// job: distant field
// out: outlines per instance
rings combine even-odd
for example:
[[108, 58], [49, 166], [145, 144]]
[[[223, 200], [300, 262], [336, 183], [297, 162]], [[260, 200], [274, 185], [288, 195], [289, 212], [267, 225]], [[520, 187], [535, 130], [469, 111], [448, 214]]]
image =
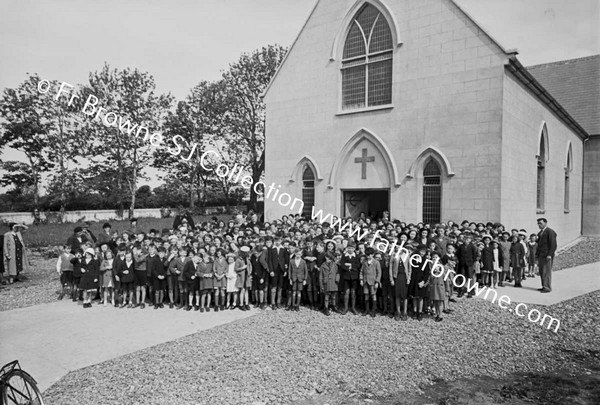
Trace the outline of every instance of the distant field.
[[[80, 224], [76, 223], [68, 223], [64, 224], [54, 224], [32, 225], [26, 230], [22, 232], [26, 246], [30, 248], [39, 248], [59, 245], [65, 242], [73, 233], [73, 229]], [[137, 228], [146, 232], [152, 228], [160, 230], [172, 227], [174, 218], [138, 218]], [[112, 230], [120, 232], [130, 229], [130, 224], [128, 220], [120, 221], [102, 221], [94, 223], [90, 226], [91, 231], [96, 235], [102, 232], [102, 227], [105, 222], [109, 222], [112, 226]], [[209, 220], [214, 216], [224, 220], [231, 218], [231, 214], [216, 215], [194, 216], [193, 218], [196, 224]], [[8, 227], [4, 226], [0, 230], [3, 233], [8, 231]]]

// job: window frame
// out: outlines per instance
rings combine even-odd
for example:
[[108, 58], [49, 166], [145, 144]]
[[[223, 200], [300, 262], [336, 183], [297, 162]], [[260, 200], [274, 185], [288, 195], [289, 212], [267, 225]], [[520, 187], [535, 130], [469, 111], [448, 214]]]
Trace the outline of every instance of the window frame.
[[[341, 43], [341, 52], [340, 61], [338, 67], [339, 82], [338, 89], [338, 106], [336, 115], [345, 115], [371, 111], [384, 110], [393, 108], [394, 92], [394, 57], [395, 51], [393, 26], [388, 19], [383, 11], [371, 2], [365, 2], [358, 10], [347, 25], [346, 30]], [[385, 104], [375, 105], [369, 106], [369, 66], [379, 62], [389, 60], [391, 64], [390, 91], [390, 102]], [[365, 70], [364, 107], [344, 107], [343, 74], [344, 70], [358, 66], [365, 66]], [[382, 18], [386, 24], [392, 38], [390, 48], [385, 50], [369, 53], [369, 46], [374, 29], [380, 18]], [[365, 52], [363, 55], [344, 58], [343, 56], [349, 34], [355, 23], [359, 29], [365, 42]], [[378, 12], [367, 39], [361, 25], [358, 23], [357, 18], [364, 10], [368, 6], [375, 8]], [[389, 54], [389, 58], [377, 59], [382, 55]], [[352, 63], [354, 61], [359, 61], [364, 58], [363, 63]], [[343, 65], [351, 63], [349, 67]]]

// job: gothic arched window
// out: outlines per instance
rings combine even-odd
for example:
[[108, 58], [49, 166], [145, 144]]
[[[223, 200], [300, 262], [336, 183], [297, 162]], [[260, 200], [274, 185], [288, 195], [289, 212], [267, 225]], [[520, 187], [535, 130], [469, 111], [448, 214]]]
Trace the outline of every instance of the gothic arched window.
[[424, 166], [423, 175], [423, 223], [436, 224], [441, 222], [441, 196], [442, 192], [441, 175], [442, 174], [440, 166], [435, 159], [430, 158]]
[[564, 185], [564, 211], [569, 213], [570, 207], [570, 174], [572, 170], [573, 165], [572, 160], [572, 149], [570, 144], [569, 146], [567, 154], [567, 159], [565, 168]]
[[544, 210], [545, 204], [545, 176], [546, 154], [547, 154], [546, 147], [546, 138], [547, 134], [545, 125], [540, 138], [539, 153], [537, 157], [537, 179], [536, 206], [538, 210]]
[[341, 70], [342, 76], [342, 109], [354, 109], [391, 104], [392, 100], [392, 60], [393, 40], [389, 24], [381, 12], [371, 4], [366, 3], [357, 13], [351, 23], [344, 45]]
[[312, 216], [312, 208], [315, 202], [315, 175], [312, 169], [308, 165], [303, 169], [302, 180], [302, 199], [304, 203], [303, 210], [303, 215]]

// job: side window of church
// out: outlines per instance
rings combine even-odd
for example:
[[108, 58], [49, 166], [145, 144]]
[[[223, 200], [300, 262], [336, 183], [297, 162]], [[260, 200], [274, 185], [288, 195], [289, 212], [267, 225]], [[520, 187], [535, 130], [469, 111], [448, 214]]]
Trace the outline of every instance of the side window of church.
[[441, 169], [439, 165], [435, 160], [431, 158], [424, 167], [423, 176], [423, 223], [432, 224], [436, 224], [441, 222], [441, 194], [442, 190], [441, 179]]
[[303, 215], [308, 216], [312, 215], [312, 207], [314, 206], [315, 198], [315, 187], [314, 189], [315, 181], [315, 177], [314, 173], [311, 168], [307, 166], [304, 170], [302, 178], [303, 183], [302, 194], [302, 199], [304, 203], [303, 211]]
[[342, 77], [342, 109], [347, 110], [391, 104], [392, 100], [392, 56], [393, 42], [390, 28], [386, 19], [377, 8], [367, 3], [359, 10], [351, 24], [344, 46], [341, 71]]

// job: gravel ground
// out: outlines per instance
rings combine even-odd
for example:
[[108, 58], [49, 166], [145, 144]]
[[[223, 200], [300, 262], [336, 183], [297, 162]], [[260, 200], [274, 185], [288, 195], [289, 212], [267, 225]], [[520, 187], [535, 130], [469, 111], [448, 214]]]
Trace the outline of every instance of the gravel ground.
[[561, 270], [589, 263], [600, 262], [600, 238], [583, 237], [577, 244], [562, 252], [560, 252], [556, 255], [553, 266], [553, 271]]
[[19, 308], [51, 302], [57, 300], [57, 292], [60, 287], [59, 277], [55, 269], [56, 259], [46, 260], [38, 252], [29, 250], [28, 254], [31, 264], [29, 271], [21, 275], [22, 282], [16, 282], [11, 285], [0, 285], [0, 311], [4, 311]]
[[298, 403], [306, 404], [347, 403], [348, 398], [360, 398], [375, 402], [383, 402], [437, 381], [482, 375], [494, 377], [517, 372], [544, 372], [552, 370], [577, 370], [577, 356], [586, 355], [588, 349], [600, 346], [599, 291], [553, 306], [539, 309], [561, 319], [561, 328], [557, 334], [515, 316], [486, 301], [462, 299], [455, 306], [456, 312], [437, 324], [433, 320], [396, 322], [384, 317], [343, 316], [335, 314], [330, 317], [304, 309], [299, 313], [267, 311], [253, 317], [196, 334], [70, 373], [46, 391], [47, 402], [55, 404], [120, 404], [125, 403], [166, 404], [210, 403], [214, 404], [251, 403], [277, 404]]

